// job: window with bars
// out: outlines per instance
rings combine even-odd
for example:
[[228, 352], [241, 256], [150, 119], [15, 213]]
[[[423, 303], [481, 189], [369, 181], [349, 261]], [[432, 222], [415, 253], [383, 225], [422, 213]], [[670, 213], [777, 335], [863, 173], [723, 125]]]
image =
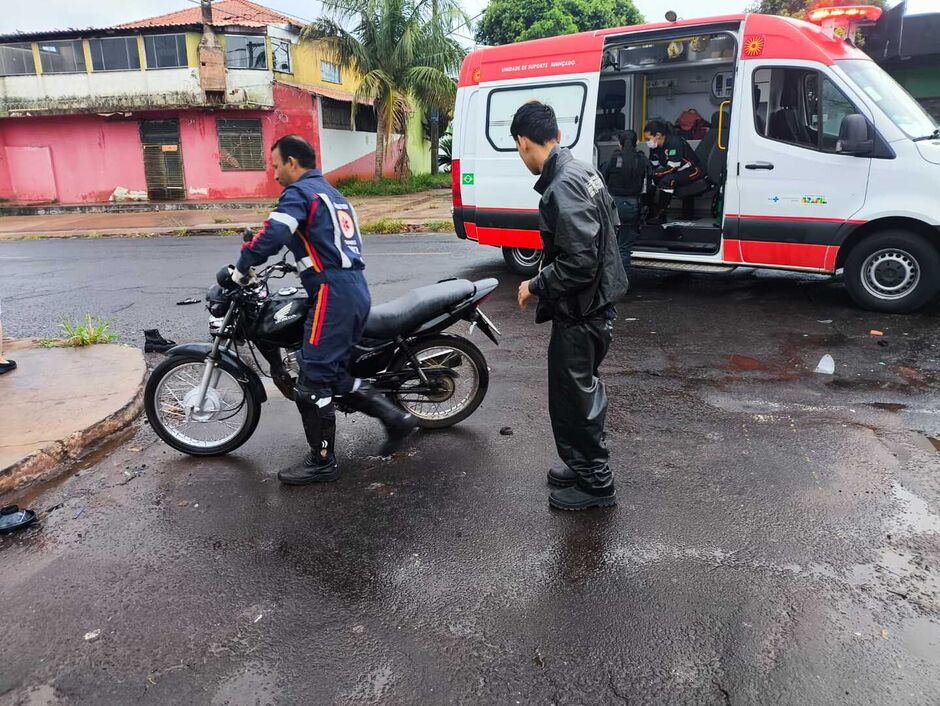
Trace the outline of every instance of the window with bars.
[[356, 112], [354, 123], [351, 117], [352, 109], [352, 102], [342, 101], [321, 97], [321, 113], [323, 129], [328, 129], [376, 133], [377, 129], [377, 120], [373, 106], [359, 105]]
[[261, 119], [218, 119], [217, 128], [220, 156], [220, 166], [223, 171], [262, 171], [266, 169], [266, 165], [261, 123]]
[[86, 66], [81, 40], [66, 40], [39, 43], [39, 50], [41, 65], [43, 73], [74, 73], [85, 72]]
[[273, 70], [284, 73], [292, 74], [291, 47], [291, 42], [287, 40], [271, 39], [271, 52], [272, 56]]
[[0, 75], [5, 76], [31, 74], [35, 74], [36, 70], [32, 47], [30, 43], [23, 42], [0, 45]]
[[137, 41], [137, 37], [111, 37], [89, 40], [89, 45], [94, 71], [109, 71], [136, 70], [140, 68], [140, 60]]
[[321, 60], [321, 81], [339, 84], [342, 83], [341, 70], [337, 64], [323, 60]]

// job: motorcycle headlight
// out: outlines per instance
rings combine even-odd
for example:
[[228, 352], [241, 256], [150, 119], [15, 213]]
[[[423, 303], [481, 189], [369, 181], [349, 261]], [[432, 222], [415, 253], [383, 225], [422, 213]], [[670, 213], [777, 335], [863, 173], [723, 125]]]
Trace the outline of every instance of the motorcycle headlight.
[[207, 307], [212, 317], [223, 317], [227, 312], [230, 305], [230, 301], [224, 288], [218, 284], [214, 284], [208, 289], [206, 297], [207, 303]]

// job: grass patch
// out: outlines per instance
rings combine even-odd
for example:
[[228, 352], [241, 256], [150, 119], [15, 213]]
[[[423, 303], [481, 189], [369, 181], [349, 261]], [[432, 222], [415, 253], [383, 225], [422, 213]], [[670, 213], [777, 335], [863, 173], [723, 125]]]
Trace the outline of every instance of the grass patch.
[[428, 174], [412, 175], [406, 184], [401, 184], [397, 178], [384, 178], [379, 181], [351, 178], [338, 181], [335, 187], [347, 197], [358, 196], [390, 196], [408, 194], [437, 189], [451, 188], [451, 174], [432, 175]]
[[446, 220], [437, 220], [429, 222], [425, 225], [426, 231], [437, 233], [449, 233], [454, 232], [454, 225], [452, 221]]
[[67, 319], [60, 324], [61, 335], [57, 337], [43, 338], [39, 340], [39, 346], [44, 348], [61, 347], [82, 347], [97, 344], [112, 343], [116, 337], [110, 330], [113, 321], [97, 318], [93, 318], [90, 314], [86, 314], [84, 320], [74, 321]]
[[213, 223], [218, 224], [232, 223], [232, 219], [226, 216], [213, 216], [212, 219]]
[[408, 226], [402, 221], [395, 219], [381, 219], [374, 222], [361, 225], [360, 229], [363, 234], [392, 234], [408, 232]]
[[174, 230], [173, 233], [175, 237], [184, 237], [188, 235], [189, 229], [185, 227], [181, 227]]

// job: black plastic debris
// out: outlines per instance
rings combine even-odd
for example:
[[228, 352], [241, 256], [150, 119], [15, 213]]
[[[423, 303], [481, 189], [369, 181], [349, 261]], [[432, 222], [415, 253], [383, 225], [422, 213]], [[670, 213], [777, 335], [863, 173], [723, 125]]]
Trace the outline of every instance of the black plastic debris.
[[189, 297], [175, 303], [178, 305], [188, 305], [197, 304], [201, 302], [202, 300], [196, 297]]
[[166, 339], [160, 334], [159, 329], [144, 330], [145, 340], [144, 350], [148, 353], [156, 352], [157, 353], [164, 353], [171, 348], [178, 344], [174, 341]]
[[37, 518], [34, 511], [27, 509], [22, 509], [16, 504], [0, 508], [0, 534], [7, 534], [27, 527], [35, 522]]
[[499, 434], [505, 436], [510, 436], [514, 434], [514, 431], [512, 427], [507, 426], [500, 429]]

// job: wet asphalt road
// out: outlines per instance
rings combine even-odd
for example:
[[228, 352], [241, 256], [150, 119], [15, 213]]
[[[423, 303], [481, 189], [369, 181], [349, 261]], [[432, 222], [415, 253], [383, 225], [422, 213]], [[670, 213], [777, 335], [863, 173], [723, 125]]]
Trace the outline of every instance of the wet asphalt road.
[[[282, 398], [267, 403], [256, 436], [228, 458], [200, 461], [166, 449], [142, 423], [58, 484], [23, 498], [44, 513], [42, 527], [0, 541], [0, 703], [161, 704], [454, 703], [937, 704], [940, 692], [940, 453], [940, 350], [937, 308], [903, 318], [853, 310], [841, 285], [811, 277], [741, 271], [720, 277], [639, 273], [604, 369], [611, 399], [609, 440], [617, 467], [620, 504], [615, 510], [562, 515], [547, 510], [544, 471], [554, 459], [546, 411], [544, 357], [548, 333], [514, 308], [517, 277], [505, 275], [498, 252], [435, 235], [369, 240], [370, 279], [377, 301], [438, 277], [499, 275], [504, 283], [484, 307], [505, 333], [500, 348], [475, 335], [492, 368], [490, 393], [478, 413], [453, 430], [420, 436], [408, 451], [389, 461], [370, 456], [382, 435], [371, 419], [340, 419], [341, 481], [326, 487], [284, 488], [274, 476], [304, 454], [297, 412]], [[234, 247], [231, 239], [0, 243], [4, 323], [11, 335], [43, 335], [60, 313], [108, 315], [130, 343], [146, 324], [178, 340], [204, 337], [205, 311], [172, 303], [200, 290]], [[832, 379], [811, 372], [827, 351], [838, 365]], [[885, 331], [881, 346], [868, 330]]]

